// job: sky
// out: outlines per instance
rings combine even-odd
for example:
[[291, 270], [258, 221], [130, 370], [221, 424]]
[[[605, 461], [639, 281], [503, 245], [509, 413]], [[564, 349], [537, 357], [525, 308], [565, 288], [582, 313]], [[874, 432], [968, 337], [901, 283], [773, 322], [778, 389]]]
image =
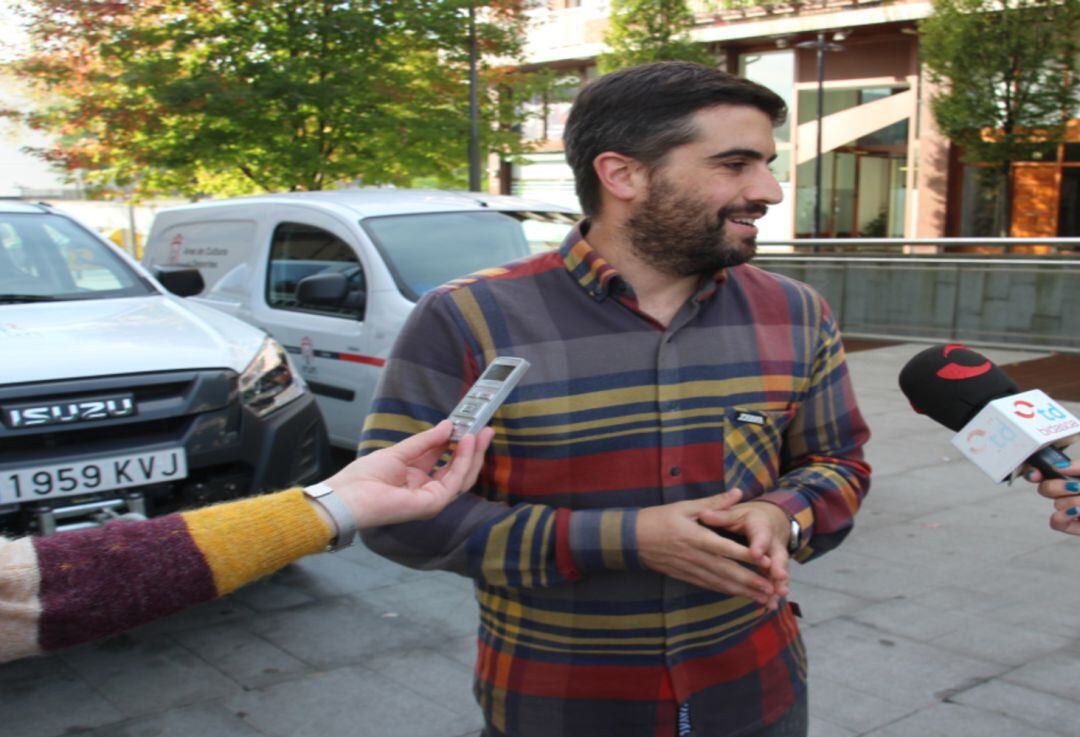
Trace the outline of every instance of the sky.
[[[38, 189], [54, 189], [62, 187], [61, 181], [44, 162], [21, 151], [22, 146], [42, 146], [47, 140], [22, 126], [6, 121], [0, 121], [0, 196], [18, 196], [23, 188]], [[12, 60], [17, 55], [24, 39], [19, 30], [19, 23], [12, 10], [13, 3], [9, 0], [0, 0], [0, 28], [5, 29], [4, 37], [0, 44], [0, 62]], [[21, 107], [24, 102], [14, 81], [0, 72], [0, 106]]]
[[4, 28], [4, 36], [0, 41], [0, 62], [7, 61], [14, 57], [24, 40], [24, 35], [21, 30], [20, 22], [13, 10], [15, 3], [10, 0], [0, 0], [0, 28]]

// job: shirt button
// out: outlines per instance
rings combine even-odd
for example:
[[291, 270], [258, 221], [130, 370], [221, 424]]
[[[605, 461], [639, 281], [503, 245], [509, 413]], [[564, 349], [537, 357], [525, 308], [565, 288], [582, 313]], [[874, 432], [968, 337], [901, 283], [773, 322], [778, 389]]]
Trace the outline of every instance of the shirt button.
[[681, 468], [677, 466], [673, 466], [670, 470], [670, 475], [673, 477], [678, 477], [681, 473]]

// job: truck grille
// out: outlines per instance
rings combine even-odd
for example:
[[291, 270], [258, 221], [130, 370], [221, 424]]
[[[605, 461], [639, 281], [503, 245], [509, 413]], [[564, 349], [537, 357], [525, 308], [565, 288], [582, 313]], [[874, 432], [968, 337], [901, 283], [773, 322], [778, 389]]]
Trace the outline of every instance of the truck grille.
[[70, 450], [82, 455], [109, 452], [123, 446], [178, 442], [192, 431], [193, 424], [212, 415], [216, 433], [238, 431], [240, 420], [237, 389], [237, 373], [227, 370], [208, 370], [113, 376], [76, 380], [0, 386], [0, 407], [30, 403], [45, 405], [119, 394], [130, 394], [134, 399], [136, 413], [131, 416], [79, 421], [63, 424], [14, 428], [0, 424], [0, 463], [17, 458], [21, 461], [47, 460]]
[[123, 440], [151, 444], [180, 438], [189, 428], [194, 418], [190, 415], [159, 420], [145, 421], [134, 421], [129, 424], [112, 423], [107, 425], [104, 421], [98, 426], [92, 427], [88, 425], [51, 427], [49, 432], [34, 434], [27, 432], [20, 434], [13, 433], [1, 441], [3, 449], [0, 453], [0, 459], [16, 454], [22, 457], [31, 457], [39, 450], [52, 455], [69, 448], [77, 448], [80, 453], [89, 453], [96, 449], [108, 450]]

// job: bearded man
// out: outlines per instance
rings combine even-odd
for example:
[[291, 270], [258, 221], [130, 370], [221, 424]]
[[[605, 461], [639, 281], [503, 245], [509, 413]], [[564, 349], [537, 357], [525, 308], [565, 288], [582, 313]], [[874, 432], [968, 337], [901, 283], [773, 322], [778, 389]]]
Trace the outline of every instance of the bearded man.
[[667, 61], [601, 76], [582, 90], [570, 113], [564, 140], [585, 217], [557, 252], [545, 253], [440, 287], [420, 300], [390, 357], [360, 444], [368, 451], [443, 419], [496, 355], [522, 356], [533, 365], [493, 421], [496, 433], [477, 486], [431, 521], [380, 528], [364, 536], [371, 549], [406, 565], [455, 571], [474, 579], [481, 614], [475, 687], [489, 737], [787, 736], [807, 734], [805, 655], [789, 595], [788, 557], [804, 561], [833, 548], [845, 537], [869, 485], [861, 449], [869, 434], [855, 404], [837, 328], [824, 301], [807, 286], [746, 264], [755, 253], [756, 222], [782, 195], [768, 164], [775, 158], [774, 128], [787, 114], [781, 98], [759, 85], [701, 65]]

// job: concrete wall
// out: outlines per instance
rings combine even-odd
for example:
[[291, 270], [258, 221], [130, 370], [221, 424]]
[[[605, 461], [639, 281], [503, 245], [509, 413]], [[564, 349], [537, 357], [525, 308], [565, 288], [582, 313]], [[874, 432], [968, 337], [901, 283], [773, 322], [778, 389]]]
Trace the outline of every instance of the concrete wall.
[[974, 344], [1002, 344], [1080, 352], [1080, 259], [1054, 261], [1050, 259], [992, 263], [988, 259], [914, 260], [885, 260], [869, 257], [804, 261], [785, 260], [782, 256], [761, 255], [755, 261], [760, 267], [810, 283], [828, 300], [846, 335], [907, 337], [968, 342]]

